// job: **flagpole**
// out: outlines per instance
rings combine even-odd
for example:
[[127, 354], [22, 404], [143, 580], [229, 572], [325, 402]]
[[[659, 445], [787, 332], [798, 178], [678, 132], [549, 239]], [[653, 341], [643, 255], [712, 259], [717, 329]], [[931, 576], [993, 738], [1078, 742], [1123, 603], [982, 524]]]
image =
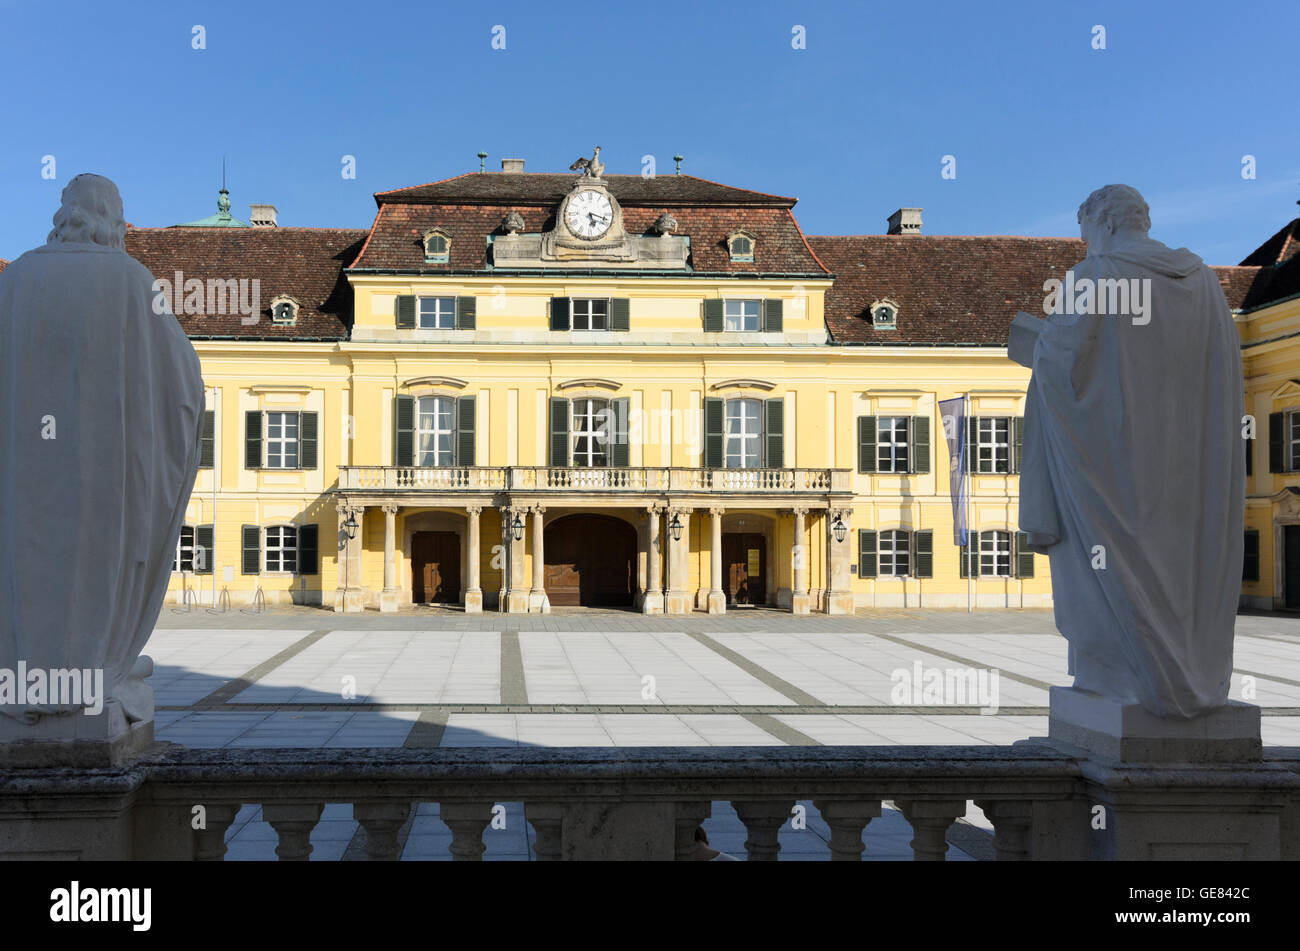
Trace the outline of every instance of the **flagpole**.
[[966, 427], [966, 458], [961, 461], [965, 466], [966, 494], [966, 519], [968, 566], [968, 613], [973, 613], [973, 580], [979, 565], [979, 551], [972, 552], [972, 538], [971, 534], [972, 522], [973, 467], [969, 462], [976, 457], [968, 443], [972, 433], [970, 422], [970, 396], [969, 391], [964, 394], [964, 423]]

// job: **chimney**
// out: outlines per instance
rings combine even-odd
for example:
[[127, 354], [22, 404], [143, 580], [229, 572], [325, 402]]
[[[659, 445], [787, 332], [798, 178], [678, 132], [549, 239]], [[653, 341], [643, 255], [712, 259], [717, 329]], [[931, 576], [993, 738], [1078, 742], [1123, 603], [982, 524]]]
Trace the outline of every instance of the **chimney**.
[[277, 228], [277, 210], [274, 205], [266, 204], [250, 204], [250, 226], [261, 228]]
[[922, 208], [901, 208], [888, 217], [888, 235], [917, 235], [921, 234], [922, 216]]
[[525, 160], [518, 158], [503, 158], [501, 161], [501, 171], [504, 173], [524, 173]]

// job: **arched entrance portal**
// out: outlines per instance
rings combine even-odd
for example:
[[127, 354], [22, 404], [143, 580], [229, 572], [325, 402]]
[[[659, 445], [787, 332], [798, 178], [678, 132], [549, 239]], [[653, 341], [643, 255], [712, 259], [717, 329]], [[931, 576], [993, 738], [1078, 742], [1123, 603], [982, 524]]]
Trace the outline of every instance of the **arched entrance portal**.
[[602, 515], [577, 514], [563, 517], [545, 526], [545, 586], [549, 602], [555, 606], [631, 606], [634, 600], [637, 538], [635, 529], [624, 520]]

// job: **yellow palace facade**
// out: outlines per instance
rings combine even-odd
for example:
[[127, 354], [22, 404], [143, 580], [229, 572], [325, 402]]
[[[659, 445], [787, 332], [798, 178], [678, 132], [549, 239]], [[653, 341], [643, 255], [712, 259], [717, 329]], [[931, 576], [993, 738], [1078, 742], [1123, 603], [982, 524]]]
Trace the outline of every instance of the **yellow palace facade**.
[[[1043, 607], [1052, 604], [1047, 561], [1021, 549], [1016, 529], [1019, 437], [1028, 372], [1005, 358], [1005, 330], [1015, 311], [1041, 309], [1043, 283], [1084, 256], [1077, 239], [923, 236], [919, 208], [896, 211], [885, 235], [807, 237], [794, 219], [795, 200], [679, 175], [657, 177], [525, 173], [521, 161], [504, 160], [502, 169], [376, 194], [377, 215], [370, 229], [280, 228], [273, 206], [253, 206], [249, 226], [232, 217], [223, 191], [217, 215], [186, 226], [129, 230], [126, 249], [150, 268], [199, 355], [208, 392], [203, 457], [176, 556], [171, 596], [201, 604], [304, 603], [344, 610], [395, 611], [429, 603], [528, 614], [571, 605], [618, 606], [646, 613], [726, 612], [759, 606], [831, 614], [878, 607]], [[937, 402], [969, 394], [970, 546], [955, 545], [948, 458]], [[1247, 361], [1273, 389], [1248, 396], [1260, 412], [1295, 404], [1300, 448], [1300, 380], [1288, 391], [1267, 344]], [[1285, 334], [1300, 318], [1294, 301], [1243, 317], [1243, 333]], [[1251, 491], [1290, 504], [1283, 475], [1262, 477], [1257, 465]], [[1234, 267], [1223, 283], [1237, 308], [1257, 284]], [[1252, 494], [1251, 526], [1265, 513]], [[1263, 546], [1261, 578], [1275, 568]]]

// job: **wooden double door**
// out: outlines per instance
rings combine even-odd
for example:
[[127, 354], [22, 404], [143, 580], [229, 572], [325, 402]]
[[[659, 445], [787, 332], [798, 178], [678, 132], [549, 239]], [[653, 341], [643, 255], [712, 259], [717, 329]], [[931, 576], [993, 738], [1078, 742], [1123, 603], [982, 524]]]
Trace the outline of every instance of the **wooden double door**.
[[457, 532], [423, 531], [412, 534], [411, 553], [413, 602], [453, 604], [461, 602], [461, 573], [460, 540]]
[[726, 597], [728, 606], [757, 606], [767, 604], [766, 577], [766, 545], [764, 536], [760, 533], [723, 533], [722, 538], [722, 563]]
[[629, 606], [633, 604], [636, 587], [636, 531], [626, 521], [608, 516], [583, 514], [563, 517], [545, 526], [544, 547], [544, 583], [549, 602], [554, 606]]

